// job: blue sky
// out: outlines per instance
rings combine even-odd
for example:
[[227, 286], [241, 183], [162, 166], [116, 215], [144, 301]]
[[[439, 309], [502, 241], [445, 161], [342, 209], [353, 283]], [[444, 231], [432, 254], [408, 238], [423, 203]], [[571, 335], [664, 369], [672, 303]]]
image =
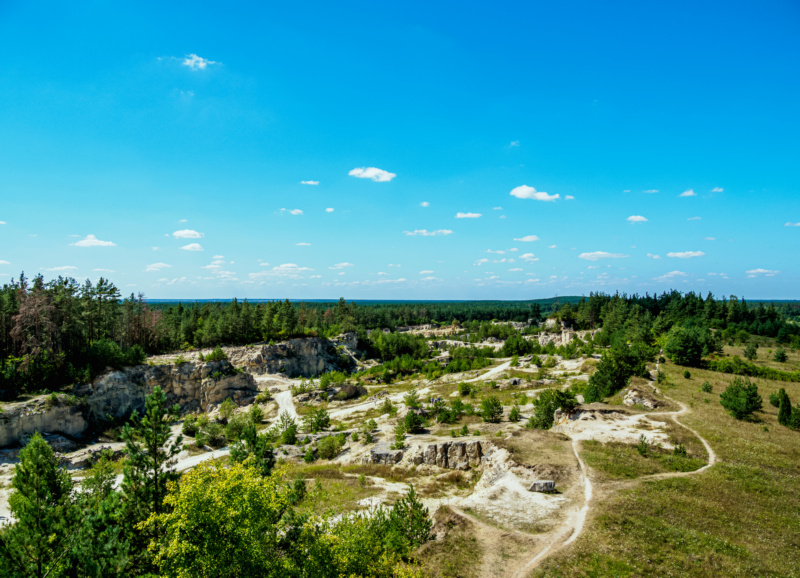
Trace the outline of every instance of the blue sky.
[[800, 10], [798, 2], [550, 3], [399, 2], [327, 3], [152, 3], [4, 1], [0, 9], [0, 284], [20, 273], [112, 279], [124, 293], [141, 292], [152, 298], [228, 298], [523, 299], [601, 291], [658, 292], [672, 288], [759, 298], [798, 298], [800, 227]]

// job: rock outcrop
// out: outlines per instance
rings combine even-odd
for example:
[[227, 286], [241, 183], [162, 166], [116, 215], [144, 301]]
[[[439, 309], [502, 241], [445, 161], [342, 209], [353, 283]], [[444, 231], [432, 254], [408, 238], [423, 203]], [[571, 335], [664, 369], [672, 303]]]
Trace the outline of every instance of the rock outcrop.
[[[17, 444], [37, 431], [44, 433], [61, 433], [73, 437], [78, 437], [87, 429], [88, 423], [84, 415], [84, 409], [77, 404], [57, 403], [48, 402], [48, 398], [42, 397], [26, 402], [6, 405], [0, 415], [0, 448]], [[59, 396], [60, 400], [65, 396]]]
[[429, 444], [418, 449], [411, 459], [415, 466], [423, 464], [449, 469], [467, 470], [471, 467], [476, 467], [480, 465], [483, 456], [481, 441], [467, 441], [445, 442], [433, 444]]
[[529, 488], [529, 491], [534, 492], [539, 492], [546, 493], [555, 491], [555, 481], [551, 480], [536, 480], [532, 482]]
[[249, 347], [226, 348], [226, 352], [232, 364], [250, 373], [258, 375], [269, 373], [282, 373], [289, 377], [315, 377], [327, 372], [342, 369], [342, 356], [331, 341], [321, 338], [293, 339], [273, 345], [260, 345]]
[[402, 460], [404, 453], [402, 450], [392, 450], [383, 444], [379, 444], [371, 449], [369, 459], [370, 463], [386, 465], [394, 465]]
[[630, 407], [637, 405], [641, 405], [646, 409], [651, 410], [655, 409], [661, 405], [659, 401], [648, 394], [632, 388], [624, 395], [623, 404]]

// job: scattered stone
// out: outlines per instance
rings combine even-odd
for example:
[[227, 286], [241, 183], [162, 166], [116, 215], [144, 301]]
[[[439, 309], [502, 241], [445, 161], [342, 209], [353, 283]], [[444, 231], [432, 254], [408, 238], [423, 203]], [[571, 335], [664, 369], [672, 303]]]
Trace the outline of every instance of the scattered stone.
[[543, 492], [547, 493], [555, 491], [555, 481], [551, 480], [535, 480], [529, 488], [529, 491], [534, 492]]

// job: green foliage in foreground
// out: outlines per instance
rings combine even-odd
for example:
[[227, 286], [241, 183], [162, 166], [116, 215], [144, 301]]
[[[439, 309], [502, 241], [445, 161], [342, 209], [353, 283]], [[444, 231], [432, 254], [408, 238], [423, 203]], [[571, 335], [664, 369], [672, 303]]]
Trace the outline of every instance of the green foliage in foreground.
[[385, 577], [410, 574], [400, 564], [402, 559], [429, 537], [431, 522], [412, 488], [389, 512], [380, 509], [370, 516], [357, 514], [345, 517], [335, 523], [298, 514], [291, 509], [295, 489], [277, 473], [263, 478], [245, 464], [236, 464], [229, 468], [206, 463], [185, 476], [166, 498], [171, 512], [150, 518], [148, 527], [163, 527], [163, 537], [154, 542], [155, 558], [162, 576], [224, 577], [245, 576], [279, 577], [310, 576], [320, 577], [359, 576]]

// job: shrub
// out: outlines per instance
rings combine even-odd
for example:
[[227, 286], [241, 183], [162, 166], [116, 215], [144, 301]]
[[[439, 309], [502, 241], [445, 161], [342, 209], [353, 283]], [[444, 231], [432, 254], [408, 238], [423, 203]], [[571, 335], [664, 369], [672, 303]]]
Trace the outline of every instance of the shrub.
[[648, 452], [649, 446], [648, 442], [644, 434], [641, 434], [639, 442], [636, 447], [637, 451], [643, 456], [646, 457]]
[[572, 412], [578, 405], [575, 394], [570, 391], [562, 391], [555, 389], [546, 389], [540, 393], [538, 397], [533, 401], [534, 409], [534, 415], [529, 420], [526, 427], [533, 429], [549, 429], [554, 424], [554, 413], [559, 408], [568, 413]]
[[419, 433], [422, 431], [425, 424], [425, 420], [423, 416], [410, 409], [406, 414], [403, 420], [405, 431], [409, 433]]
[[782, 387], [779, 391], [779, 404], [778, 421], [780, 425], [789, 426], [792, 419], [792, 408], [790, 400], [785, 390]]
[[329, 428], [330, 424], [330, 418], [325, 408], [318, 408], [320, 409], [313, 410], [306, 415], [304, 419], [304, 427], [307, 432], [315, 433]]
[[755, 343], [752, 342], [747, 344], [744, 351], [744, 357], [750, 361], [753, 361], [758, 358], [757, 347]]
[[786, 351], [782, 348], [780, 348], [775, 351], [774, 356], [774, 361], [782, 363], [786, 362], [788, 358]]
[[198, 430], [195, 435], [195, 444], [199, 447], [208, 445], [208, 435], [202, 430]]
[[331, 435], [320, 440], [317, 444], [317, 450], [320, 458], [329, 460], [335, 458], [340, 452], [344, 444], [342, 442], [339, 436]]
[[674, 456], [686, 458], [688, 455], [686, 448], [682, 443], [678, 443], [674, 446], [673, 453]]
[[379, 411], [383, 414], [389, 414], [391, 417], [397, 413], [397, 409], [394, 406], [389, 398], [387, 397], [382, 404]]
[[253, 425], [257, 425], [262, 423], [264, 418], [264, 412], [262, 408], [257, 404], [253, 404], [250, 409], [248, 417], [250, 421]]
[[237, 441], [242, 437], [242, 433], [249, 422], [248, 418], [241, 414], [239, 414], [230, 419], [225, 429], [225, 437], [231, 442]]
[[675, 326], [669, 331], [663, 352], [675, 363], [679, 365], [690, 366], [697, 366], [702, 358], [703, 352], [703, 344], [698, 330]]
[[491, 396], [484, 399], [481, 403], [481, 416], [486, 423], [498, 423], [501, 421], [503, 412], [503, 406], [499, 399], [495, 396]]
[[395, 442], [392, 447], [395, 449], [402, 449], [405, 444], [405, 426], [403, 421], [398, 421], [394, 431], [395, 437]]
[[465, 423], [462, 427], [462, 428], [460, 431], [460, 435], [464, 436], [469, 435], [469, 432], [468, 427]]
[[219, 414], [223, 421], [226, 422], [231, 418], [236, 409], [236, 404], [230, 398], [226, 398], [222, 403], [219, 408]]
[[779, 408], [780, 406], [781, 395], [780, 394], [781, 391], [785, 391], [782, 389], [780, 390], [769, 394], [769, 401], [770, 405], [775, 406], [773, 407]]
[[182, 433], [190, 437], [194, 437], [198, 430], [197, 419], [195, 415], [188, 415], [184, 420], [182, 427]]
[[207, 444], [214, 448], [222, 447], [226, 441], [224, 432], [222, 426], [217, 423], [209, 423], [206, 427], [204, 431], [207, 437]]
[[407, 407], [417, 409], [421, 408], [421, 403], [418, 396], [416, 390], [410, 390], [404, 397], [404, 402]]
[[690, 374], [689, 370], [685, 370], [684, 369], [683, 376], [685, 379], [689, 379], [691, 378], [691, 374]]
[[520, 413], [518, 405], [514, 405], [511, 410], [509, 417], [510, 422], [518, 422], [520, 418]]
[[305, 463], [310, 463], [316, 460], [313, 448], [309, 446], [306, 451], [303, 457]]
[[228, 356], [222, 349], [219, 345], [212, 350], [212, 352], [205, 356], [205, 362], [216, 362], [221, 361], [228, 360]]
[[268, 392], [263, 392], [258, 394], [255, 398], [255, 403], [260, 404], [266, 403], [270, 400], [270, 396]]
[[658, 359], [659, 364], [662, 364], [666, 362], [666, 360], [664, 356], [660, 356]]
[[713, 389], [712, 385], [707, 381], [705, 381], [701, 386], [700, 390], [704, 393], [712, 393]]
[[359, 433], [356, 431], [354, 431], [351, 436], [352, 441], [354, 442], [358, 442], [359, 440]]
[[511, 360], [510, 365], [512, 367], [517, 367], [519, 364], [519, 357], [518, 355], [514, 355]]
[[762, 399], [758, 392], [757, 385], [746, 378], [735, 377], [726, 389], [720, 396], [720, 404], [736, 419], [741, 420], [746, 418], [762, 408]]
[[463, 382], [458, 384], [458, 391], [461, 396], [469, 396], [472, 391], [472, 389], [471, 384], [465, 383], [464, 384]]

